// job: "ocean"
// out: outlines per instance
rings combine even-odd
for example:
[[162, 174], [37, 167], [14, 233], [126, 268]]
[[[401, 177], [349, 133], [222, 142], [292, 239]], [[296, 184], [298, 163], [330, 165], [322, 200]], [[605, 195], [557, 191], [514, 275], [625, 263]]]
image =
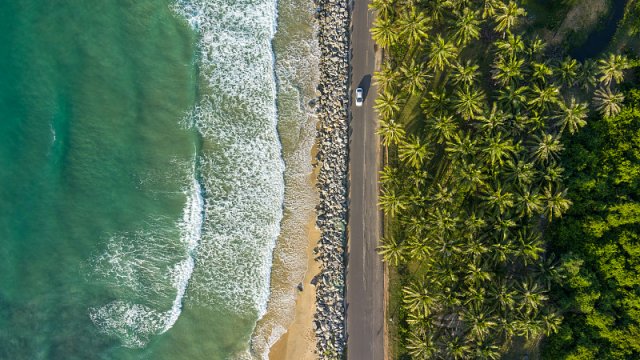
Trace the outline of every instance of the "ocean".
[[304, 275], [304, 225], [313, 211], [315, 197], [309, 177], [315, 122], [312, 109], [315, 53], [313, 27], [305, 20], [312, 15], [312, 5], [294, 0], [96, 0], [13, 0], [0, 2], [0, 251], [0, 359], [260, 359], [291, 317], [294, 286]]

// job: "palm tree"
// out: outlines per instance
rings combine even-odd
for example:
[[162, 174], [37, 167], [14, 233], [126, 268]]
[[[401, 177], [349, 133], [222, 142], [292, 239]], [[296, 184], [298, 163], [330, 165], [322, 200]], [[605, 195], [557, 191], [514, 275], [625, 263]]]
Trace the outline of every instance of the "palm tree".
[[369, 8], [376, 11], [379, 18], [389, 19], [395, 12], [394, 0], [371, 0], [373, 1], [369, 4]]
[[[409, 285], [402, 288], [403, 297], [403, 303], [406, 309], [414, 313], [420, 314], [424, 316], [429, 316], [437, 305], [438, 301], [434, 294], [431, 294], [428, 286], [423, 283], [414, 282]], [[429, 284], [433, 286], [435, 284]]]
[[539, 58], [542, 54], [543, 56], [544, 51], [546, 48], [547, 44], [541, 39], [536, 35], [531, 41], [528, 49], [528, 53], [531, 58]]
[[496, 164], [503, 165], [505, 159], [514, 153], [515, 148], [513, 142], [511, 138], [504, 139], [502, 133], [498, 132], [498, 133], [488, 138], [484, 149], [483, 150], [487, 155], [490, 164], [493, 166]]
[[568, 210], [572, 203], [569, 199], [566, 198], [567, 189], [561, 190], [558, 189], [552, 190], [551, 186], [547, 186], [544, 191], [542, 196], [543, 208], [543, 212], [546, 216], [548, 220], [552, 220], [552, 218], [556, 217], [560, 217]]
[[519, 59], [514, 56], [510, 56], [507, 58], [499, 55], [496, 61], [493, 66], [492, 74], [492, 78], [500, 84], [504, 86], [508, 84], [513, 84], [519, 80], [523, 78], [522, 67], [524, 63], [524, 59]]
[[538, 283], [529, 278], [527, 278], [523, 281], [516, 283], [516, 287], [518, 302], [522, 311], [523, 309], [525, 314], [531, 314], [539, 309], [548, 298], [544, 293], [544, 290], [540, 287]]
[[578, 81], [579, 85], [585, 90], [588, 90], [595, 86], [597, 83], [596, 77], [597, 69], [595, 61], [591, 60], [592, 59], [587, 59], [583, 64], [580, 73], [579, 71]]
[[544, 169], [544, 176], [543, 178], [548, 182], [546, 183], [555, 184], [559, 184], [562, 180], [562, 175], [565, 169], [556, 163], [552, 163]]
[[546, 83], [547, 78], [551, 77], [553, 74], [553, 69], [545, 62], [533, 62], [532, 65], [532, 72], [531, 74], [533, 78], [542, 82], [542, 83]]
[[490, 292], [490, 297], [496, 305], [502, 312], [506, 312], [510, 311], [515, 307], [516, 303], [516, 293], [508, 283], [503, 279], [499, 281], [492, 283], [489, 288]]
[[439, 144], [441, 144], [451, 140], [458, 130], [458, 127], [456, 122], [452, 116], [446, 116], [442, 115], [427, 119], [427, 126], [429, 130], [428, 133], [432, 140]]
[[482, 10], [482, 18], [485, 19], [495, 16], [496, 9], [501, 5], [501, 1], [499, 0], [483, 0], [483, 3], [481, 8]]
[[463, 119], [468, 120], [474, 119], [477, 115], [481, 113], [483, 109], [483, 105], [486, 98], [484, 91], [478, 89], [470, 86], [465, 86], [462, 91], [459, 87], [455, 92], [454, 107], [456, 111]]
[[449, 154], [455, 159], [463, 160], [468, 157], [472, 156], [477, 153], [477, 141], [471, 138], [471, 135], [468, 131], [463, 133], [457, 133], [453, 136], [451, 140], [446, 143], [446, 147], [445, 151]]
[[380, 17], [375, 20], [371, 29], [371, 34], [374, 41], [382, 47], [385, 48], [397, 42], [398, 38], [398, 32], [396, 26], [392, 20], [385, 18]]
[[468, 163], [464, 160], [461, 164], [461, 168], [460, 177], [461, 183], [460, 185], [463, 190], [469, 192], [475, 192], [476, 190], [485, 186], [487, 178], [487, 176], [483, 173], [482, 168], [479, 164], [473, 163]]
[[481, 217], [474, 211], [470, 211], [466, 213], [464, 224], [465, 229], [470, 233], [474, 235], [481, 231], [485, 228], [486, 224], [485, 220]]
[[[490, 282], [493, 277], [492, 273], [488, 271], [481, 266], [479, 266], [473, 263], [468, 263], [467, 267], [465, 279], [465, 283], [471, 286], [481, 286], [485, 282]], [[472, 258], [478, 259], [482, 257], [481, 256], [472, 256]], [[478, 248], [474, 249], [478, 251]]]
[[534, 83], [531, 93], [532, 97], [528, 102], [528, 104], [536, 107], [543, 111], [547, 110], [552, 104], [557, 104], [559, 101], [559, 88], [552, 84], [545, 86], [541, 87]]
[[[433, 225], [433, 229], [438, 232], [443, 233], [452, 232], [456, 227], [460, 219], [456, 215], [452, 214], [448, 209], [437, 208], [429, 214], [429, 221], [431, 221]], [[444, 248], [457, 242], [458, 240], [454, 238], [450, 238], [446, 239], [437, 239], [437, 241], [444, 240]], [[456, 252], [460, 249], [456, 248]]]
[[415, 359], [430, 359], [436, 351], [436, 348], [433, 342], [432, 335], [422, 334], [413, 330], [409, 335], [408, 342], [406, 346], [409, 354]]
[[480, 122], [480, 127], [484, 133], [490, 135], [507, 130], [506, 128], [506, 124], [509, 119], [509, 115], [505, 114], [502, 110], [498, 108], [497, 104], [494, 102], [492, 105], [491, 110], [487, 111], [481, 116], [477, 117]]
[[433, 252], [433, 248], [429, 240], [430, 239], [421, 239], [417, 237], [411, 237], [408, 241], [407, 251], [408, 251], [410, 259], [420, 261], [429, 258]]
[[468, 359], [470, 355], [471, 347], [467, 344], [459, 337], [452, 337], [451, 339], [447, 339], [444, 346], [445, 355], [447, 359], [459, 360]]
[[443, 19], [446, 13], [450, 12], [449, 8], [451, 4], [449, 1], [429, 1], [427, 4], [427, 12], [431, 17], [435, 21], [439, 21]]
[[522, 260], [525, 266], [536, 262], [544, 251], [541, 238], [540, 233], [532, 231], [526, 228], [518, 231], [517, 242], [517, 254]]
[[482, 194], [481, 198], [486, 201], [490, 208], [496, 210], [499, 214], [505, 213], [506, 210], [514, 206], [514, 198], [513, 194], [505, 190], [499, 182], [496, 182]]
[[415, 168], [420, 168], [430, 155], [429, 144], [427, 143], [422, 143], [419, 137], [412, 135], [405, 142], [400, 143], [399, 148], [398, 155], [400, 160]]
[[[465, 234], [467, 238], [467, 242], [463, 252], [467, 256], [469, 256], [475, 266], [467, 268], [467, 275], [469, 275], [473, 272], [479, 271], [483, 271], [487, 273], [488, 277], [491, 277], [491, 273], [487, 271], [481, 266], [474, 264], [480, 264], [480, 263], [484, 256], [486, 256], [490, 250], [490, 247], [478, 236], [474, 236], [476, 235], [470, 232]], [[475, 279], [484, 278], [485, 275], [474, 275], [470, 277]]]
[[501, 358], [500, 348], [491, 341], [487, 341], [480, 344], [476, 346], [473, 352], [473, 358], [480, 360], [497, 360]]
[[[517, 225], [514, 219], [511, 218], [512, 214], [511, 211], [504, 211], [506, 212], [501, 212], [495, 215], [493, 223], [493, 229], [498, 232], [495, 237], [499, 239], [502, 243], [512, 237], [512, 231]], [[511, 210], [506, 208], [505, 208], [505, 210]]]
[[392, 145], [396, 145], [403, 142], [405, 138], [405, 131], [403, 125], [396, 122], [392, 119], [387, 121], [380, 120], [380, 126], [376, 133], [382, 137], [382, 144], [387, 147]]
[[388, 91], [380, 91], [379, 96], [376, 98], [374, 107], [379, 113], [383, 118], [389, 118], [391, 117], [400, 110], [399, 100], [396, 95]]
[[532, 183], [536, 175], [535, 165], [533, 163], [527, 162], [520, 158], [511, 159], [506, 162], [505, 171], [506, 178], [510, 182], [521, 186], [528, 185]]
[[611, 83], [613, 79], [618, 83], [622, 82], [624, 77], [623, 71], [630, 67], [630, 62], [626, 56], [619, 55], [609, 54], [609, 57], [605, 59], [600, 59], [598, 62], [598, 69], [600, 76], [599, 81], [608, 87]]
[[574, 86], [578, 78], [578, 73], [580, 69], [580, 63], [576, 62], [578, 61], [568, 56], [559, 64], [558, 71], [559, 69], [560, 78], [563, 84], [569, 86], [569, 87]]
[[519, 216], [524, 217], [529, 217], [533, 215], [538, 214], [542, 212], [542, 200], [541, 196], [537, 192], [537, 187], [530, 188], [526, 186], [521, 186], [516, 193], [515, 205], [518, 212]]
[[395, 238], [389, 238], [385, 239], [381, 239], [382, 244], [378, 248], [378, 252], [383, 258], [383, 260], [394, 266], [396, 266], [405, 259], [405, 249], [403, 245], [397, 242]]
[[611, 117], [617, 115], [621, 109], [621, 105], [624, 100], [624, 95], [616, 90], [612, 91], [607, 87], [605, 88], [600, 88], [595, 91], [593, 99], [595, 104], [596, 109], [605, 117]]
[[398, 27], [399, 27], [401, 38], [406, 39], [407, 43], [411, 46], [419, 45], [426, 39], [431, 28], [431, 20], [421, 11], [416, 11], [416, 8], [412, 6], [410, 10], [400, 13], [399, 23]]
[[514, 112], [516, 112], [525, 104], [527, 99], [526, 95], [529, 90], [529, 88], [525, 86], [517, 87], [512, 85], [508, 85], [503, 89], [498, 90], [498, 101], [508, 109]]
[[496, 14], [495, 18], [496, 22], [495, 29], [498, 32], [505, 32], [509, 31], [516, 25], [518, 21], [518, 17], [526, 16], [526, 11], [522, 8], [518, 7], [517, 3], [512, 0], [507, 4], [502, 4], [499, 8]]
[[502, 40], [497, 40], [495, 43], [500, 53], [506, 56], [513, 57], [519, 55], [525, 51], [525, 44], [520, 35], [516, 35], [509, 33], [506, 39]]
[[424, 96], [420, 105], [426, 118], [436, 116], [447, 115], [451, 101], [449, 97], [450, 95], [446, 93], [446, 89], [437, 89], [434, 91], [430, 91]]
[[560, 153], [564, 148], [560, 140], [559, 136], [555, 136], [547, 133], [537, 136], [533, 136], [532, 148], [533, 152], [533, 156], [536, 162], [547, 164], [552, 161], [557, 160]]
[[397, 85], [398, 79], [400, 73], [391, 67], [391, 66], [388, 62], [384, 62], [381, 66], [381, 70], [374, 73], [374, 80], [380, 91], [389, 92]]
[[414, 59], [411, 59], [411, 63], [406, 66], [401, 66], [400, 70], [404, 76], [406, 81], [405, 82], [406, 89], [409, 94], [417, 94], [425, 90], [426, 84], [427, 74], [423, 68], [422, 63], [416, 63]]
[[536, 311], [531, 313], [519, 313], [517, 319], [513, 320], [514, 327], [519, 335], [524, 337], [528, 340], [535, 338], [541, 335], [544, 331], [543, 325], [541, 321], [536, 318], [539, 315]]
[[479, 75], [479, 65], [478, 65], [468, 60], [465, 64], [457, 63], [454, 67], [452, 74], [452, 79], [454, 84], [459, 85], [474, 85]]
[[586, 120], [588, 113], [588, 107], [586, 103], [577, 103], [574, 97], [572, 97], [568, 105], [563, 102], [559, 102], [561, 112], [555, 117], [559, 120], [554, 124], [560, 128], [560, 133], [562, 133], [566, 127], [568, 129], [570, 134], [574, 134], [580, 128], [586, 125]]
[[430, 200], [436, 205], [441, 206], [447, 204], [452, 204], [455, 193], [455, 190], [449, 188], [441, 184], [437, 184], [435, 188], [430, 189], [429, 193], [430, 195]]
[[468, 329], [470, 336], [477, 341], [481, 342], [487, 338], [492, 332], [497, 325], [497, 320], [492, 316], [489, 308], [478, 306], [471, 306], [467, 309], [463, 310], [461, 317]]
[[430, 42], [430, 45], [428, 53], [429, 58], [428, 65], [431, 69], [441, 71], [445, 69], [445, 67], [450, 66], [453, 61], [456, 58], [458, 51], [457, 47], [453, 43], [446, 41], [438, 34], [434, 40]]
[[407, 197], [401, 194], [396, 194], [395, 189], [389, 189], [384, 191], [383, 191], [379, 199], [379, 205], [385, 214], [389, 215], [392, 217], [407, 207]]
[[499, 242], [494, 242], [491, 246], [491, 259], [494, 264], [500, 264], [498, 265], [504, 264], [511, 259], [511, 256], [514, 252], [514, 246], [512, 242], [508, 239], [500, 239]]
[[458, 46], [465, 46], [472, 40], [480, 38], [480, 20], [477, 18], [479, 14], [475, 11], [471, 11], [469, 7], [465, 7], [462, 12], [458, 12], [454, 27], [455, 29], [453, 36]]
[[386, 164], [379, 173], [379, 180], [381, 184], [382, 188], [388, 188], [397, 184], [401, 176], [399, 171], [396, 167], [392, 167]]
[[543, 325], [544, 331], [547, 336], [557, 332], [562, 322], [562, 316], [554, 312], [550, 312], [541, 316], [541, 320]]

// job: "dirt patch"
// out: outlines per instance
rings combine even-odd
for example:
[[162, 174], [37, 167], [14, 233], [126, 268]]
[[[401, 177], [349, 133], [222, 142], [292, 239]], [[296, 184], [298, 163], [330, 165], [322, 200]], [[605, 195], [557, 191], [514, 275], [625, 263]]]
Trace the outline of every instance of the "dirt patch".
[[551, 45], [558, 45], [562, 43], [570, 33], [587, 33], [596, 28], [599, 22], [608, 14], [610, 6], [608, 0], [584, 0], [579, 2], [569, 10], [558, 30], [553, 33], [547, 33], [547, 42]]

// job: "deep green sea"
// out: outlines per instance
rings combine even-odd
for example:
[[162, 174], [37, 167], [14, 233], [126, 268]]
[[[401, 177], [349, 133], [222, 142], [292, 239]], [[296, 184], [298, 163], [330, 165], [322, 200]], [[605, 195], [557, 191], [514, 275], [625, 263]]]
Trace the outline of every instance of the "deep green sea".
[[[285, 160], [301, 150], [295, 144], [304, 143], [307, 153], [313, 133], [307, 130], [303, 139], [299, 128], [310, 125], [302, 103], [289, 105], [299, 111], [279, 110], [302, 120], [287, 123], [291, 133], [282, 135], [288, 147], [284, 153], [278, 133], [277, 81], [272, 41], [276, 27], [276, 0], [6, 0], [0, 2], [0, 359], [228, 359], [245, 358], [256, 322], [267, 311], [272, 255], [283, 217], [285, 186]], [[308, 174], [306, 162], [297, 177]]]

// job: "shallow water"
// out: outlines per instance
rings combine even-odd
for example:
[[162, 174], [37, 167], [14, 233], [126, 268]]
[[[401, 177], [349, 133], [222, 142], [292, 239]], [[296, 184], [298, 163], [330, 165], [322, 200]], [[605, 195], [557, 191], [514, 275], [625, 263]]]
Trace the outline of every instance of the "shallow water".
[[0, 359], [56, 359], [123, 358], [111, 356], [113, 349], [141, 346], [171, 326], [180, 308], [181, 283], [188, 274], [191, 224], [198, 219], [186, 213], [188, 200], [197, 203], [198, 195], [194, 185], [195, 144], [199, 143], [196, 132], [178, 124], [195, 102], [195, 33], [171, 12], [168, 1], [67, 1], [25, 0], [0, 3], [0, 71], [3, 75], [0, 85], [0, 230], [2, 234], [0, 272]]
[[[299, 123], [289, 122], [284, 153], [276, 130], [278, 109], [289, 114], [287, 106], [276, 107], [276, 82], [272, 41], [276, 25], [276, 4], [274, 0], [114, 1], [70, 1], [25, 0], [0, 3], [0, 117], [0, 215], [2, 238], [0, 245], [0, 359], [225, 359], [246, 356], [254, 325], [267, 308], [273, 248], [280, 230], [285, 189], [284, 162], [306, 152], [313, 135], [304, 109]], [[308, 162], [289, 172], [287, 180], [308, 172]]]

